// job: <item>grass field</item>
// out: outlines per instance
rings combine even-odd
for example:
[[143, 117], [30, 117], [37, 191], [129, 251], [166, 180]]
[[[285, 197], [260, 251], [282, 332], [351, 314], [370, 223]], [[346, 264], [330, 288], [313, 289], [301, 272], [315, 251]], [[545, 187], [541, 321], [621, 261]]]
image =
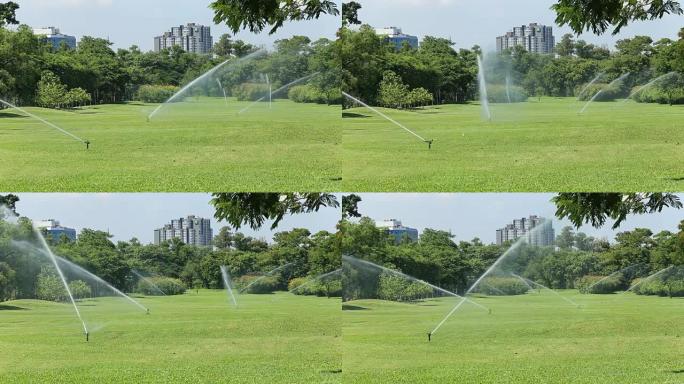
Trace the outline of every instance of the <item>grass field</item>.
[[533, 99], [526, 103], [492, 105], [493, 118], [491, 122], [483, 120], [479, 104], [441, 106], [415, 111], [382, 110], [427, 140], [435, 139], [432, 151], [415, 137], [365, 108], [358, 108], [345, 111], [342, 158], [344, 189], [352, 191], [432, 192], [441, 191], [510, 191], [558, 192], [563, 191], [597, 191], [608, 192], [641, 190], [684, 191], [684, 106], [668, 106], [627, 102], [593, 103], [582, 116], [577, 114], [584, 104], [569, 98], [560, 99], [546, 98], [540, 101]]
[[561, 291], [563, 295], [576, 301], [581, 307], [577, 308], [551, 294], [541, 292], [515, 297], [483, 297], [474, 299], [491, 309], [491, 314], [472, 305], [465, 305], [448, 320], [428, 343], [427, 334], [451, 309], [456, 300], [439, 299], [416, 304], [404, 304], [376, 301], [359, 301], [347, 303], [353, 310], [343, 310], [343, 366], [345, 383], [583, 383], [645, 383], [684, 383], [684, 299], [642, 297], [631, 294], [601, 295], [580, 295], [575, 291]]
[[0, 190], [42, 192], [98, 191], [210, 192], [223, 191], [339, 191], [341, 172], [338, 153], [341, 139], [340, 107], [297, 103], [278, 99], [270, 110], [267, 103], [261, 103], [244, 113], [237, 113], [251, 103], [229, 100], [227, 107], [224, 99], [202, 98], [167, 106], [149, 123], [145, 118], [157, 105], [131, 104], [105, 105], [70, 111], [26, 108], [32, 113], [50, 121], [78, 136], [92, 142], [91, 149], [86, 151], [84, 145], [36, 120], [24, 116], [13, 110], [0, 110], [0, 181]]
[[260, 383], [340, 383], [341, 376], [340, 300], [297, 296], [285, 293], [270, 295], [242, 295], [238, 297], [239, 308], [229, 307], [225, 291], [194, 291], [181, 296], [140, 298], [140, 302], [151, 309], [150, 316], [120, 299], [99, 299], [82, 303], [81, 310], [91, 330], [90, 342], [85, 342], [80, 325], [69, 305], [35, 301], [16, 301], [0, 304], [0, 383]]

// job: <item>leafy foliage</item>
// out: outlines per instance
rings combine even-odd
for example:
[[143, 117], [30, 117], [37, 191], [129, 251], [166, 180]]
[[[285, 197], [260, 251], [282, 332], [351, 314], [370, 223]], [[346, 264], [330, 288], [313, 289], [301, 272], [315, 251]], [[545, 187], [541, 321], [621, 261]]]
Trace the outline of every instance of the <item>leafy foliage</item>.
[[138, 89], [137, 96], [137, 100], [147, 103], [162, 103], [169, 99], [175, 93], [178, 91], [178, 87], [174, 86], [164, 85], [143, 85]]
[[170, 295], [181, 295], [185, 293], [186, 287], [184, 283], [178, 279], [166, 277], [148, 277], [147, 281], [143, 279], [139, 280], [133, 292], [149, 296]]
[[258, 33], [268, 26], [271, 26], [270, 34], [274, 33], [283, 26], [286, 21], [295, 21], [317, 19], [326, 14], [336, 16], [340, 14], [334, 1], [326, 0], [307, 0], [303, 1], [293, 0], [218, 0], [211, 3], [210, 7], [215, 11], [214, 24], [226, 23], [234, 34], [243, 29], [248, 29], [252, 32]]

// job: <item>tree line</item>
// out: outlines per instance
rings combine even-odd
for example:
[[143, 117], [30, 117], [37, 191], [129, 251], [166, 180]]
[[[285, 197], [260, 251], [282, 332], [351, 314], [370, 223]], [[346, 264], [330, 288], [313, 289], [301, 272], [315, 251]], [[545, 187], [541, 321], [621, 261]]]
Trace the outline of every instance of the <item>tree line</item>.
[[[173, 92], [215, 66], [227, 60], [237, 60], [259, 49], [241, 40], [233, 40], [230, 35], [223, 35], [216, 43], [211, 55], [203, 55], [186, 52], [177, 46], [157, 52], [143, 52], [136, 45], [126, 49], [113, 50], [110, 40], [84, 36], [74, 50], [64, 45], [56, 49], [41, 36], [36, 36], [28, 26], [22, 25], [14, 31], [0, 27], [0, 98], [19, 105], [34, 105], [53, 108], [76, 106], [86, 104], [117, 103], [134, 100], [157, 101], [159, 97], [150, 97], [150, 85], [154, 92]], [[316, 102], [328, 103], [339, 102], [339, 66], [335, 54], [335, 42], [323, 38], [314, 41], [304, 36], [295, 36], [276, 41], [274, 51], [261, 56], [240, 70], [238, 75], [231, 75], [234, 84], [254, 81], [253, 77], [260, 73], [268, 73], [275, 88], [315, 72], [322, 73], [306, 86], [305, 91], [315, 94]]]
[[[597, 78], [592, 95], [622, 75], [629, 74], [619, 85], [620, 89], [612, 98], [626, 97], [638, 87], [660, 76], [672, 74], [667, 80], [657, 84], [648, 91], [657, 93], [636, 101], [684, 104], [684, 28], [680, 31], [678, 40], [666, 39], [655, 41], [646, 35], [619, 40], [613, 51], [576, 39], [570, 34], [564, 35], [557, 44], [554, 54], [533, 54], [518, 46], [499, 54], [484, 55], [485, 69], [493, 103], [502, 101], [496, 90], [508, 84], [513, 84], [523, 100], [530, 96], [550, 96], [557, 97], [578, 96], [586, 84]], [[385, 38], [377, 35], [370, 25], [362, 25], [355, 30], [343, 25], [339, 32], [345, 91], [371, 104], [395, 108], [417, 103], [405, 102], [413, 90], [417, 92], [428, 91], [434, 104], [463, 103], [473, 100], [478, 96], [477, 83], [478, 68], [476, 56], [484, 54], [478, 45], [468, 49], [456, 49], [454, 43], [448, 39], [426, 36], [417, 49], [406, 44], [399, 50]]]
[[[301, 228], [275, 233], [272, 244], [223, 227], [214, 238], [213, 247], [188, 246], [176, 238], [158, 245], [141, 243], [137, 240], [113, 242], [111, 235], [106, 232], [88, 229], [82, 230], [74, 242], [64, 236], [56, 240], [46, 235], [51, 248], [55, 254], [91, 272], [125, 293], [150, 287], [140, 287], [141, 282], [133, 271], [157, 278], [160, 285], [174, 279], [177, 293], [182, 293], [187, 288], [197, 289], [201, 288], [222, 289], [223, 285], [220, 269], [221, 265], [227, 266], [237, 288], [243, 287], [257, 279], [264, 277], [263, 281], [253, 287], [253, 293], [263, 293], [292, 289], [293, 284], [301, 284], [316, 276], [339, 268], [339, 240], [335, 234], [325, 231], [314, 233]], [[26, 241], [40, 246], [29, 220], [23, 217], [16, 225], [0, 219], [0, 301], [27, 298], [60, 299], [64, 290], [54, 272], [49, 259], [44, 255], [16, 246], [12, 241]], [[319, 295], [329, 295], [333, 293], [328, 285], [318, 285], [318, 292], [315, 285], [301, 293]], [[66, 272], [69, 279], [82, 287], [82, 275]], [[289, 263], [288, 267], [271, 276], [264, 276], [267, 272]], [[54, 297], [46, 296], [44, 292], [51, 292]]]
[[[612, 287], [613, 291], [627, 288], [639, 278], [643, 278], [673, 265], [679, 273], [674, 282], [679, 288], [675, 295], [684, 296], [684, 278], [681, 274], [684, 263], [684, 220], [676, 232], [665, 231], [655, 234], [650, 230], [643, 228], [618, 233], [614, 243], [591, 237], [570, 227], [563, 228], [557, 236], [554, 247], [539, 247], [526, 244], [515, 248], [502, 262], [499, 269], [514, 273], [554, 289], [572, 289], [585, 287], [588, 281], [595, 282], [602, 278], [623, 270], [627, 270], [618, 285]], [[394, 237], [376, 226], [372, 219], [364, 217], [356, 222], [345, 220], [340, 224], [343, 254], [366, 260], [401, 272], [457, 293], [462, 294], [502, 255], [510, 248], [511, 243], [502, 245], [486, 244], [477, 238], [470, 241], [456, 241], [453, 234], [442, 230], [425, 229], [415, 243], [406, 239], [397, 243]], [[488, 283], [498, 289], [506, 290], [510, 282], [504, 279], [498, 287], [495, 280]], [[528, 292], [526, 286], [524, 290], [510, 294]]]

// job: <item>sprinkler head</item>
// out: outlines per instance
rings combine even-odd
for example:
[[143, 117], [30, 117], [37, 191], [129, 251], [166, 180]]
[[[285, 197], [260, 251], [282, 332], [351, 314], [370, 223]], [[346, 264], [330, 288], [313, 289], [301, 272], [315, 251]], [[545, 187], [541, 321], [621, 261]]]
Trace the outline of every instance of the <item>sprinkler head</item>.
[[85, 336], [86, 334], [86, 342], [89, 342], [89, 332], [86, 332]]
[[90, 145], [91, 144], [89, 140], [85, 140], [84, 142], [86, 146], [87, 151], [88, 150]]
[[488, 314], [490, 314], [491, 316], [492, 312], [491, 308], [489, 309], [488, 310]]
[[431, 332], [427, 334], [428, 338], [428, 341], [431, 342], [431, 338], [432, 334]]
[[425, 143], [427, 143], [429, 148], [430, 149], [431, 149], [434, 142], [434, 138], [433, 140], [425, 140]]
[[148, 309], [146, 309], [146, 314], [149, 315], [150, 314], [150, 310]]

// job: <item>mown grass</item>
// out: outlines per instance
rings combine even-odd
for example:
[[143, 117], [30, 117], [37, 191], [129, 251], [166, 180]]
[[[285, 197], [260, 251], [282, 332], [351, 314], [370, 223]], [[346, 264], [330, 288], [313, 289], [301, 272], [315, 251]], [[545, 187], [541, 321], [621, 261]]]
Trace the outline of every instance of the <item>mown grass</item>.
[[491, 314], [472, 305], [465, 305], [436, 332], [431, 342], [427, 342], [427, 335], [455, 304], [455, 299], [440, 299], [414, 304], [402, 304], [378, 301], [360, 301], [348, 303], [356, 310], [343, 310], [343, 354], [345, 383], [593, 383], [684, 383], [684, 300], [631, 295], [580, 295], [575, 291], [565, 291], [561, 293], [581, 305], [578, 309], [552, 294], [541, 292], [515, 297], [482, 297], [473, 299], [493, 310]]
[[381, 110], [427, 140], [435, 139], [432, 150], [418, 139], [365, 108], [345, 110], [342, 159], [345, 191], [417, 191], [528, 192], [591, 191], [608, 192], [643, 190], [678, 191], [684, 188], [684, 106], [669, 106], [618, 101], [592, 104], [582, 116], [578, 114], [584, 104], [570, 98], [545, 98], [540, 101], [532, 98], [528, 103], [491, 105], [494, 117], [491, 122], [481, 118], [481, 107], [477, 104], [443, 106], [414, 111]]
[[0, 383], [219, 383], [339, 383], [341, 379], [340, 299], [304, 297], [283, 293], [272, 295], [240, 295], [237, 310], [229, 305], [224, 291], [194, 291], [181, 296], [139, 298], [140, 302], [151, 309], [150, 316], [120, 299], [100, 299], [83, 302], [80, 307], [91, 331], [90, 342], [85, 342], [80, 324], [69, 305], [34, 301], [19, 301], [4, 303], [0, 310]]
[[340, 107], [294, 103], [287, 100], [277, 100], [269, 110], [268, 103], [260, 103], [244, 113], [237, 113], [251, 103], [213, 98], [200, 98], [166, 106], [148, 123], [145, 118], [157, 105], [136, 104], [104, 105], [72, 111], [61, 111], [33, 108], [27, 110], [62, 127], [72, 133], [91, 142], [91, 149], [86, 151], [84, 145], [36, 120], [22, 116], [20, 112], [4, 109], [0, 113], [0, 190], [11, 191], [51, 192], [56, 191], [135, 192], [288, 191], [335, 191], [339, 189], [341, 171], [338, 154], [341, 138]]

